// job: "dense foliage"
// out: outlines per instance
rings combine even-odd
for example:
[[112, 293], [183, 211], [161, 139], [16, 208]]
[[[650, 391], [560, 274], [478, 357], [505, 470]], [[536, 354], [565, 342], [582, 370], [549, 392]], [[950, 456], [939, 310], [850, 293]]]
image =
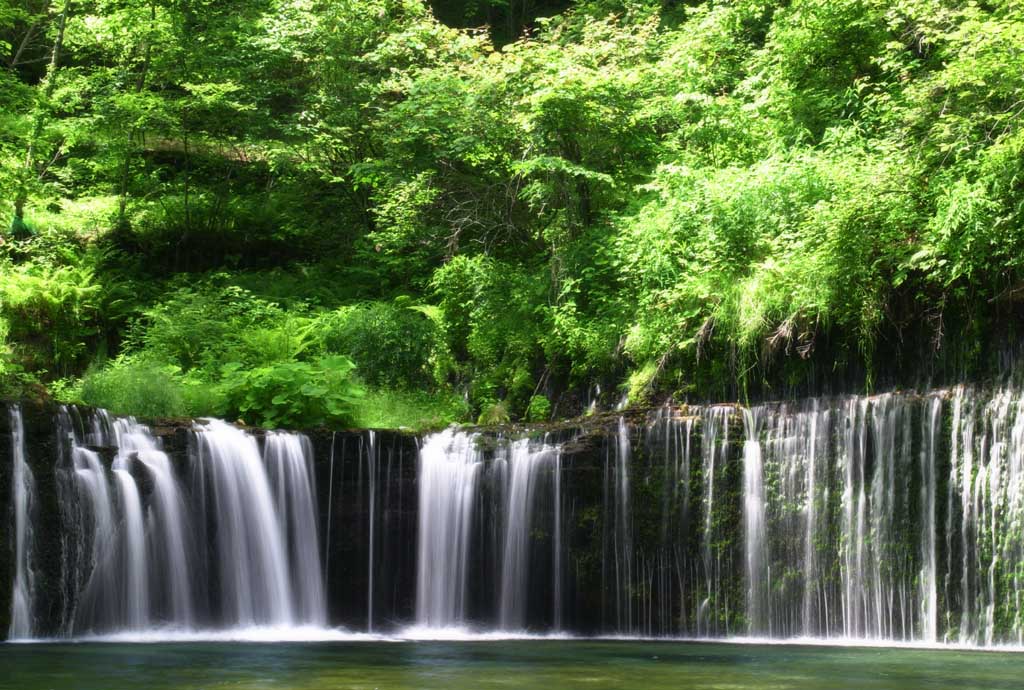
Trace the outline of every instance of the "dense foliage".
[[668, 393], [696, 397], [769, 394], [828, 375], [865, 389], [913, 374], [987, 367], [1019, 326], [1024, 293], [1024, 6], [1016, 0], [812, 0], [493, 2], [390, 0], [0, 0], [0, 193], [11, 219], [0, 239], [0, 384], [8, 393], [41, 390], [142, 415], [225, 414], [264, 424], [435, 425], [454, 419], [537, 420], [578, 412], [599, 388], [607, 401]]

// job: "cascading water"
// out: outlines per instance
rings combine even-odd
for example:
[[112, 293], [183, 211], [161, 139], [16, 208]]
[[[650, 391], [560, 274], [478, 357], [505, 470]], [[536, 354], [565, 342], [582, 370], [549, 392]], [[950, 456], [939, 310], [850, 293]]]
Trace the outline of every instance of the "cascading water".
[[315, 508], [315, 483], [310, 461], [312, 454], [307, 437], [273, 431], [266, 436], [265, 456], [271, 483], [274, 488], [277, 510], [280, 517], [284, 542], [288, 546], [291, 568], [290, 577], [294, 597], [293, 604], [297, 620], [307, 624], [322, 625], [326, 624], [326, 600], [323, 577], [319, 567], [319, 546], [317, 540], [317, 518]]
[[173, 472], [170, 459], [162, 450], [148, 427], [137, 423], [133, 418], [115, 420], [112, 426], [118, 449], [118, 458], [134, 458], [148, 473], [152, 481], [153, 489], [148, 521], [154, 572], [150, 577], [156, 589], [155, 595], [163, 610], [162, 619], [173, 625], [186, 629], [193, 628], [196, 618], [191, 579], [192, 561], [189, 543], [193, 527], [187, 516], [180, 486]]
[[539, 474], [542, 469], [553, 466], [558, 454], [558, 449], [545, 443], [538, 447], [531, 447], [530, 439], [522, 439], [511, 444], [509, 456], [510, 472], [507, 491], [501, 589], [499, 603], [499, 626], [505, 630], [520, 630], [526, 627], [528, 599], [530, 557], [530, 533], [533, 522], [535, 495], [539, 481]]
[[942, 400], [940, 396], [934, 395], [928, 398], [923, 411], [921, 424], [920, 477], [920, 507], [921, 511], [919, 592], [921, 625], [921, 639], [932, 644], [938, 640], [938, 589], [936, 500], [938, 474], [936, 464], [939, 440]]
[[131, 418], [115, 418], [96, 410], [83, 420], [75, 408], [63, 408], [58, 417], [57, 493], [63, 525], [62, 556], [63, 627], [66, 634], [146, 633], [158, 629], [181, 632], [254, 626], [323, 626], [326, 621], [326, 599], [318, 536], [316, 497], [310, 444], [303, 436], [268, 432], [263, 454], [252, 435], [218, 421], [195, 425], [191, 438], [191, 491], [180, 482], [174, 464], [150, 429]]
[[[614, 632], [714, 636], [744, 629], [757, 636], [959, 642], [982, 645], [1021, 640], [1024, 591], [1024, 425], [1024, 396], [1006, 389], [988, 394], [964, 387], [921, 395], [899, 393], [766, 405], [742, 411], [745, 431], [742, 445], [730, 442], [729, 429], [736, 407], [716, 406], [674, 413], [668, 407], [649, 417], [645, 454], [659, 463], [637, 480], [647, 485], [661, 474], [660, 544], [671, 543], [678, 552], [668, 569], [676, 588], [659, 585], [659, 554], [649, 558], [650, 538], [636, 549], [637, 577], [629, 597], [640, 610], [639, 622], [605, 616]], [[605, 527], [613, 534], [624, 499], [616, 490], [617, 464], [606, 462]], [[700, 465], [689, 470], [689, 443], [682, 449], [694, 416], [700, 417]], [[630, 504], [627, 519], [641, 511], [650, 521], [655, 511]], [[608, 547], [604, 550], [605, 572], [620, 556]], [[609, 434], [609, 448], [617, 447], [616, 435]], [[686, 464], [682, 481], [674, 468]], [[646, 618], [670, 623], [649, 625]]]
[[115, 427], [104, 410], [94, 416], [94, 442], [98, 445], [106, 444], [112, 433], [115, 438], [118, 451], [112, 462], [111, 467], [118, 489], [119, 503], [123, 519], [122, 555], [124, 579], [122, 584], [124, 601], [120, 618], [127, 629], [138, 630], [146, 628], [150, 621], [150, 604], [149, 579], [145, 528], [140, 494], [132, 469], [136, 458], [134, 437], [144, 435], [136, 430], [134, 420], [117, 420]]
[[[362, 625], [363, 603], [375, 631], [414, 615], [419, 626], [643, 635], [728, 636], [996, 644], [1024, 642], [1024, 392], [1016, 388], [980, 389], [962, 386], [950, 390], [812, 399], [755, 406], [662, 407], [643, 421], [631, 414], [582, 421], [572, 437], [513, 439], [484, 432], [447, 431], [427, 437], [419, 449], [419, 476], [394, 471], [415, 449], [404, 435], [352, 435], [347, 455], [343, 431], [336, 438], [341, 461], [322, 468], [330, 487], [317, 487], [309, 441], [300, 436], [268, 432], [262, 450], [254, 436], [220, 421], [195, 426], [189, 459], [167, 456], [153, 432], [133, 420], [68, 409], [59, 414], [56, 486], [63, 529], [64, 571], [60, 587], [33, 588], [33, 513], [32, 478], [13, 408], [13, 636], [38, 635], [37, 623], [63, 603], [64, 629], [68, 634], [326, 624], [326, 557], [331, 557], [332, 603], [348, 623]], [[420, 501], [403, 513], [401, 492], [414, 478]], [[333, 526], [335, 544], [319, 543], [319, 531]], [[418, 542], [402, 538], [409, 528], [418, 521]]]
[[736, 410], [730, 406], [712, 406], [703, 411], [701, 422], [703, 434], [702, 440], [703, 522], [700, 553], [705, 594], [696, 611], [697, 635], [715, 635], [730, 634], [729, 622], [731, 613], [734, 609], [730, 596], [723, 584], [732, 566], [731, 556], [724, 547], [721, 521], [716, 518], [716, 510], [721, 502], [720, 489], [715, 490], [723, 480], [723, 472], [729, 458], [730, 424]]
[[419, 625], [434, 628], [440, 628], [465, 624], [467, 612], [467, 586], [469, 549], [472, 536], [474, 510], [483, 457], [476, 445], [476, 437], [449, 429], [426, 438], [420, 450], [418, 567], [417, 571], [416, 620]]
[[374, 564], [376, 552], [377, 498], [378, 450], [376, 442], [376, 433], [370, 429], [367, 433], [367, 468], [369, 483], [368, 522], [369, 522], [367, 570], [367, 631], [373, 631], [374, 625], [374, 586], [376, 575]]
[[217, 420], [207, 420], [206, 424], [195, 426], [200, 452], [198, 461], [209, 474], [218, 558], [217, 563], [224, 619], [231, 624], [243, 626], [262, 625], [290, 625], [297, 622], [290, 582], [282, 522], [275, 504], [267, 474], [256, 440], [245, 432]]
[[1024, 477], [1024, 396], [1008, 390], [999, 391], [987, 401], [978, 398], [974, 390], [960, 387], [953, 392], [947, 528], [947, 564], [945, 599], [959, 606], [947, 612], [947, 630], [955, 630], [959, 640], [979, 644], [991, 644], [1006, 634], [1019, 643], [1024, 637], [1022, 621], [1022, 602], [1024, 578], [1024, 505], [1021, 494]]
[[26, 460], [23, 421], [20, 407], [14, 405], [9, 410], [11, 428], [13, 467], [12, 486], [14, 509], [15, 553], [15, 570], [9, 638], [14, 639], [32, 638], [33, 630], [35, 576], [33, 568], [33, 539], [32, 516], [35, 498], [35, 480]]
[[118, 602], [120, 587], [116, 559], [118, 535], [115, 531], [114, 510], [105, 469], [97, 453], [86, 448], [75, 446], [72, 451], [73, 470], [78, 492], [81, 526], [92, 525], [91, 533], [87, 533], [82, 542], [90, 545], [83, 575], [74, 577], [76, 582], [84, 582], [84, 588], [76, 597], [75, 619], [70, 629], [75, 632], [90, 632], [105, 626], [119, 626], [123, 607]]
[[637, 622], [634, 616], [634, 570], [636, 563], [636, 555], [633, 545], [633, 532], [631, 502], [630, 466], [632, 457], [630, 429], [624, 417], [619, 417], [614, 439], [610, 442], [605, 460], [605, 521], [609, 536], [611, 555], [606, 554], [604, 566], [609, 572], [608, 580], [614, 596], [615, 627], [621, 631], [636, 632]]
[[691, 461], [695, 418], [688, 414], [680, 415], [677, 410], [665, 404], [648, 418], [646, 433], [646, 450], [649, 456], [662, 464], [662, 480], [664, 488], [661, 494], [660, 510], [659, 542], [653, 565], [655, 585], [645, 589], [646, 598], [640, 602], [641, 609], [648, 612], [646, 625], [639, 631], [648, 636], [677, 634], [688, 629], [686, 599], [693, 584], [689, 565], [693, 565], [687, 557], [686, 544], [678, 536], [688, 534], [691, 526]]
[[122, 565], [119, 567], [124, 575], [122, 585], [123, 609], [118, 618], [123, 621], [126, 628], [134, 630], [144, 629], [149, 623], [149, 598], [145, 535], [141, 501], [135, 480], [130, 471], [132, 458], [119, 455], [114, 461], [112, 468], [117, 485], [123, 521]]
[[[419, 451], [419, 530], [416, 605], [416, 623], [421, 628], [450, 628], [488, 621], [505, 631], [520, 631], [529, 627], [531, 610], [545, 600], [550, 615], [542, 625], [559, 630], [563, 613], [563, 552], [561, 490], [561, 446], [547, 438], [536, 440], [525, 438], [508, 441], [499, 437], [490, 452], [480, 449], [481, 436], [451, 429], [427, 437]], [[474, 582], [477, 608], [470, 614], [470, 576], [488, 558], [485, 578], [494, 578], [484, 586]], [[535, 542], [538, 529], [550, 536], [550, 543], [541, 548]], [[550, 583], [550, 597], [532, 596], [543, 583]], [[543, 580], [534, 573], [546, 568], [551, 580]], [[484, 495], [491, 496], [492, 502], [481, 500]]]
[[329, 571], [332, 516], [334, 489], [335, 448], [337, 433], [332, 431], [330, 449], [328, 483], [328, 497], [323, 556], [324, 572], [323, 581], [326, 583], [329, 579]]
[[747, 593], [747, 615], [751, 633], [764, 634], [768, 632], [766, 623], [769, 612], [766, 599], [771, 586], [770, 573], [765, 572], [766, 549], [764, 472], [761, 446], [759, 442], [760, 428], [760, 409], [743, 409], [744, 428], [746, 437], [743, 454], [744, 475], [743, 504]]
[[554, 522], [552, 585], [553, 628], [556, 632], [562, 629], [563, 607], [563, 574], [562, 565], [563, 551], [562, 498], [561, 482], [562, 468], [561, 448], [556, 448], [554, 452], [554, 483], [553, 488]]
[[[747, 560], [764, 557], [767, 561], [762, 583], [763, 600], [748, 607], [747, 617], [763, 621], [754, 631], [769, 636], [907, 637], [912, 616], [908, 606], [911, 576], [904, 550], [898, 547], [902, 526], [907, 524], [909, 505], [910, 414], [906, 398], [882, 395], [874, 399], [837, 400], [834, 404], [812, 399], [802, 406], [781, 405], [755, 409], [746, 416], [759, 415], [768, 419], [760, 442], [765, 484], [775, 487], [765, 498], [763, 537], [754, 544], [749, 536], [744, 550]], [[748, 481], [744, 489], [745, 506], [758, 503], [750, 494], [764, 490]], [[747, 456], [753, 455], [748, 423]], [[831, 427], [834, 419], [840, 419], [838, 428]]]
[[[957, 388], [950, 397], [940, 391], [923, 397], [895, 394], [831, 401], [812, 400], [800, 409], [779, 406], [761, 412], [769, 418], [762, 442], [766, 484], [777, 488], [769, 494], [766, 525], [770, 567], [780, 580], [772, 583], [768, 632], [774, 636], [833, 636], [890, 640], [953, 641], [980, 644], [1019, 638], [1022, 553], [1024, 508], [1021, 504], [1024, 422], [1021, 396], [1001, 390], [985, 401], [972, 389]], [[943, 408], [950, 407], [949, 455], [941, 455]], [[948, 477], [945, 500], [940, 504], [943, 473]], [[939, 505], [945, 505], [945, 523], [940, 522]]]
[[787, 405], [758, 408], [753, 412], [766, 421], [760, 454], [775, 489], [764, 494], [765, 505], [763, 530], [765, 542], [759, 552], [780, 577], [773, 581], [768, 576], [772, 571], [769, 564], [761, 590], [765, 597], [760, 607], [763, 622], [757, 634], [789, 636], [799, 634], [816, 635], [828, 630], [830, 614], [828, 584], [821, 575], [828, 571], [819, 558], [819, 546], [829, 538], [828, 509], [830, 499], [828, 475], [829, 452], [827, 426], [831, 415], [815, 399], [804, 408]]

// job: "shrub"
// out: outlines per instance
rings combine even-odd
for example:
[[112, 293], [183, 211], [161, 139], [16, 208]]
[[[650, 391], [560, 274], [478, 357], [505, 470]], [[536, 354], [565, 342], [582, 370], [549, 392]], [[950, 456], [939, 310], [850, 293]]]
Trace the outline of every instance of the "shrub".
[[7, 336], [9, 328], [7, 323], [1, 315], [0, 318], [0, 395], [4, 394], [6, 390], [10, 385], [9, 378], [14, 370], [14, 366], [10, 359], [11, 352], [7, 342]]
[[551, 415], [551, 404], [547, 397], [543, 395], [535, 395], [530, 398], [526, 411], [526, 419], [531, 422], [545, 422], [549, 420]]
[[0, 316], [6, 320], [8, 337], [19, 346], [12, 356], [28, 369], [40, 372], [52, 367], [58, 373], [66, 374], [83, 364], [90, 341], [95, 341], [99, 333], [98, 322], [102, 288], [94, 282], [92, 272], [86, 268], [55, 267], [44, 264], [29, 263], [18, 266], [4, 265], [0, 269]]
[[439, 269], [433, 277], [433, 286], [441, 300], [445, 332], [452, 351], [471, 363], [463, 373], [471, 384], [471, 397], [483, 408], [488, 400], [505, 399], [507, 409], [523, 409], [535, 387], [534, 372], [542, 354], [539, 344], [541, 336], [551, 328], [547, 320], [548, 279], [524, 266], [498, 261], [486, 256], [458, 256]]
[[511, 419], [507, 402], [505, 401], [499, 401], [495, 402], [482, 404], [482, 411], [477, 421], [478, 424], [487, 425], [497, 425], [509, 423]]
[[320, 317], [314, 327], [324, 350], [328, 353], [348, 355], [358, 366], [361, 378], [370, 385], [397, 388], [428, 386], [436, 382], [434, 367], [443, 358], [438, 329], [434, 321], [422, 311], [399, 303], [369, 302], [332, 311]]
[[231, 360], [250, 366], [256, 366], [298, 359], [312, 346], [309, 320], [291, 316], [285, 316], [278, 322], [270, 326], [253, 328], [236, 333], [237, 343], [226, 356]]
[[286, 313], [275, 303], [259, 299], [246, 290], [235, 286], [219, 286], [211, 281], [196, 287], [188, 286], [179, 288], [171, 293], [168, 299], [147, 310], [142, 321], [136, 323], [128, 337], [129, 349], [144, 351], [159, 360], [177, 364], [185, 371], [205, 367], [215, 369], [226, 361], [226, 354], [242, 344], [241, 335], [252, 329], [280, 324]]
[[116, 414], [131, 414], [146, 417], [181, 417], [220, 414], [222, 405], [214, 387], [196, 378], [185, 376], [176, 365], [139, 358], [121, 357], [105, 367], [89, 370], [78, 384], [51, 389], [57, 397], [107, 409]]
[[329, 424], [351, 424], [353, 416], [354, 403], [364, 393], [351, 377], [356, 365], [344, 356], [327, 356], [314, 362], [284, 361], [246, 370], [239, 362], [225, 365], [221, 389], [225, 397], [227, 409], [248, 423], [270, 428], [280, 427], [307, 428]]

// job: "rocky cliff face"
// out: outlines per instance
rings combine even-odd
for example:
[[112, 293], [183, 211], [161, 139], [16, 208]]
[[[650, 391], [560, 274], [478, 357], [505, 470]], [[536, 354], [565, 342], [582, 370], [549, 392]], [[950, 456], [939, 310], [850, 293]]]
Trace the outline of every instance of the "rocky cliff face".
[[[367, 465], [368, 433], [356, 431], [315, 431], [307, 433], [313, 448], [317, 496], [328, 579], [329, 620], [362, 628], [367, 616], [368, 502], [370, 471]], [[58, 492], [58, 463], [63, 460], [56, 425], [57, 406], [21, 404], [28, 462], [37, 483], [33, 513], [35, 592], [37, 635], [59, 635], [63, 608], [62, 573], [63, 528]], [[378, 479], [386, 483], [385, 500], [375, 511], [380, 527], [375, 530], [377, 552], [392, 564], [377, 587], [382, 614], [391, 619], [410, 616], [411, 606], [416, 509], [416, 438], [405, 433], [376, 433]], [[0, 533], [0, 630], [6, 631], [10, 623], [11, 597], [14, 568], [13, 494], [11, 485], [12, 443], [9, 414], [0, 415], [0, 509], [4, 523]], [[187, 475], [194, 450], [189, 421], [151, 420], [151, 427], [180, 475]], [[152, 487], [140, 476], [140, 485], [144, 501]], [[93, 447], [103, 458], [112, 456], [114, 448]], [[89, 411], [80, 410], [79, 418]]]
[[[544, 467], [535, 480], [540, 488], [528, 509], [528, 568], [525, 613], [531, 629], [566, 627], [590, 633], [606, 629], [627, 612], [623, 599], [654, 598], [649, 573], [633, 572], [637, 550], [669, 558], [660, 545], [678, 534], [683, 524], [664, 524], [665, 517], [678, 508], [662, 500], [672, 478], [659, 454], [645, 455], [645, 411], [632, 411], [634, 426], [627, 428], [627, 461], [636, 498], [617, 508], [617, 456], [623, 452], [619, 415], [593, 417], [583, 423], [526, 428], [473, 429], [483, 469], [473, 512], [472, 545], [468, 549], [466, 622], [492, 627], [499, 616], [506, 523], [508, 442], [526, 435], [558, 446], [560, 480], [556, 486], [553, 467]], [[311, 430], [304, 433], [311, 441], [329, 623], [357, 630], [398, 628], [415, 621], [419, 492], [417, 477], [419, 437], [401, 432]], [[69, 461], [58, 437], [57, 405], [21, 404], [28, 463], [37, 482], [33, 513], [36, 635], [62, 635], [70, 597], [64, 565], [68, 536], [60, 506], [60, 465]], [[9, 625], [13, 571], [12, 443], [9, 415], [0, 416], [0, 502], [5, 527], [0, 534], [0, 631]], [[196, 448], [189, 421], [148, 420], [180, 477], [188, 475]], [[677, 557], [691, 550], [696, 542], [689, 535], [672, 547]], [[148, 478], [140, 473], [138, 479], [144, 506], [153, 489]], [[683, 601], [663, 604], [660, 617], [677, 616]], [[91, 446], [109, 467], [116, 448]], [[73, 413], [76, 424], [88, 425], [89, 409]], [[688, 452], [700, 452], [696, 435]], [[671, 563], [663, 560], [658, 567], [667, 573]], [[660, 587], [671, 588], [666, 576], [661, 576]], [[250, 430], [259, 439], [262, 430]]]
[[[956, 388], [926, 392], [810, 399], [745, 408], [733, 405], [634, 410], [541, 427], [469, 429], [448, 433], [460, 443], [439, 449], [435, 462], [467, 464], [466, 469], [430, 485], [425, 479], [426, 439], [398, 432], [308, 430], [314, 474], [316, 524], [326, 583], [326, 621], [355, 630], [388, 631], [419, 623], [591, 634], [812, 636], [958, 642], [982, 644], [1024, 640], [1024, 457], [1024, 395], [1017, 388]], [[55, 407], [22, 406], [28, 462], [35, 477], [35, 634], [66, 633], [71, 590], [66, 575], [68, 536], [77, 529], [60, 507], [69, 468], [57, 431]], [[0, 505], [7, 525], [0, 533], [0, 626], [8, 627], [13, 576], [11, 432], [7, 415], [0, 415]], [[197, 465], [195, 436], [189, 423], [150, 421], [187, 493], [189, 475]], [[135, 477], [143, 507], [152, 505], [150, 480], [141, 472]], [[112, 468], [114, 447], [94, 446], [105, 472]], [[417, 544], [428, 536], [432, 560], [427, 568]], [[417, 609], [417, 600], [430, 601], [437, 620]]]

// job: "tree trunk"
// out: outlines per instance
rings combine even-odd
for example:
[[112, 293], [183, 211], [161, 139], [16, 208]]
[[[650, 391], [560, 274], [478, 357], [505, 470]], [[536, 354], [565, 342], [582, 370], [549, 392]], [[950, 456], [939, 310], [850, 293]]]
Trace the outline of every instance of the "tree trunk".
[[21, 40], [8, 65], [12, 69], [18, 66], [21, 62], [22, 56], [29, 46], [34, 38], [41, 20], [37, 20], [29, 26]]

